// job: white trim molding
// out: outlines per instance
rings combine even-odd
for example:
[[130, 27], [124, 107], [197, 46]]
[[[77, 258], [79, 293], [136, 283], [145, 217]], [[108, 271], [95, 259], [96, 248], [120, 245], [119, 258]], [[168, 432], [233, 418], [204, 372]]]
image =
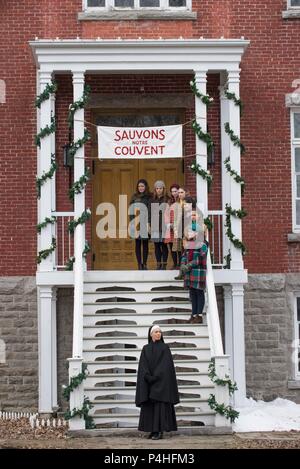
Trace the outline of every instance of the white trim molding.
[[239, 71], [240, 64], [243, 54], [250, 42], [243, 39], [218, 39], [214, 40], [202, 39], [196, 40], [188, 39], [166, 40], [161, 39], [157, 40], [124, 40], [120, 38], [115, 40], [83, 40], [79, 39], [71, 40], [37, 40], [28, 42], [32, 49], [37, 68], [49, 73], [57, 72], [114, 73], [127, 72], [131, 73], [164, 72], [189, 73], [226, 70], [231, 71]]

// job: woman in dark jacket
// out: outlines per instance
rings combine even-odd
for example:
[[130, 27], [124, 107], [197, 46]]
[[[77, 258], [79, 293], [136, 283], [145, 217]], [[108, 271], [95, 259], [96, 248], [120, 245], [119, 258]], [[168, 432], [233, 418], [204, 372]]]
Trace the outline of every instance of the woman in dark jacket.
[[175, 411], [174, 405], [179, 402], [179, 397], [175, 369], [172, 356], [168, 345], [164, 343], [160, 326], [156, 325], [149, 329], [148, 336], [148, 344], [143, 347], [140, 358], [137, 377], [136, 396], [135, 400], [136, 406], [141, 408], [138, 430], [146, 432], [150, 432], [149, 438], [157, 440], [163, 437], [163, 431], [176, 431], [177, 427]]
[[[139, 270], [147, 270], [147, 264], [149, 248], [149, 239], [148, 220], [149, 216], [148, 214], [151, 196], [148, 183], [145, 179], [140, 179], [137, 183], [135, 192], [131, 198], [130, 203], [129, 216], [131, 224], [131, 237], [135, 239], [135, 252]], [[134, 221], [137, 209], [139, 212], [139, 231], [136, 229]], [[143, 248], [143, 256], [142, 253], [142, 246]]]
[[166, 236], [167, 227], [166, 226], [166, 213], [169, 208], [169, 201], [170, 199], [166, 192], [166, 188], [164, 182], [159, 180], [155, 182], [153, 196], [150, 202], [149, 221], [151, 228], [151, 239], [154, 243], [157, 266], [156, 270], [166, 270], [168, 258], [168, 248], [164, 241]]

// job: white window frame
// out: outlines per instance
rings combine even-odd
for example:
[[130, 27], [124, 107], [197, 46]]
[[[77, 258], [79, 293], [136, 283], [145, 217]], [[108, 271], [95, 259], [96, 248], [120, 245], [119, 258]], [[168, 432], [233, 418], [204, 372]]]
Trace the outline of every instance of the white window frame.
[[169, 0], [160, 0], [160, 7], [139, 7], [139, 0], [134, 0], [134, 8], [128, 7], [114, 7], [114, 0], [106, 0], [106, 7], [88, 7], [88, 0], [83, 0], [83, 11], [93, 12], [94, 11], [107, 11], [111, 10], [120, 11], [132, 10], [133, 9], [143, 11], [155, 10], [162, 11], [192, 11], [192, 0], [186, 0], [186, 6], [182, 7], [168, 7]]
[[291, 163], [292, 171], [292, 207], [293, 233], [300, 233], [300, 225], [296, 225], [296, 200], [300, 200], [297, 197], [297, 175], [300, 175], [300, 173], [296, 173], [295, 162], [295, 148], [300, 148], [300, 138], [295, 138], [294, 129], [294, 117], [295, 113], [300, 114], [300, 108], [296, 107], [291, 109], [291, 142], [292, 164]]
[[300, 5], [298, 6], [294, 6], [291, 4], [291, 0], [287, 0], [287, 9], [290, 10], [300, 10]]
[[296, 381], [300, 380], [300, 373], [298, 361], [299, 361], [298, 355], [300, 352], [300, 345], [299, 328], [300, 322], [298, 321], [297, 312], [297, 302], [300, 301], [300, 292], [295, 294], [295, 303], [294, 312], [295, 310], [294, 319], [294, 332], [295, 330], [294, 339], [294, 344], [295, 344], [294, 348], [293, 357], [293, 361], [295, 365], [294, 369], [295, 375], [295, 379]]

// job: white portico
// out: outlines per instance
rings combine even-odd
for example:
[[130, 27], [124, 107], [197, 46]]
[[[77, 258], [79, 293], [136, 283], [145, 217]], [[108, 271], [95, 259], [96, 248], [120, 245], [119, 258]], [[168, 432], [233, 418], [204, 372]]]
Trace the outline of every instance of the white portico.
[[[207, 74], [220, 73], [222, 77], [221, 96], [222, 160], [230, 156], [231, 169], [240, 174], [241, 168], [239, 147], [235, 146], [223, 128], [227, 121], [235, 135], [240, 136], [240, 116], [239, 109], [232, 100], [226, 98], [224, 88], [239, 97], [240, 65], [242, 56], [249, 43], [243, 39], [191, 40], [83, 40], [72, 40], [37, 40], [30, 42], [37, 68], [38, 80], [37, 94], [41, 93], [56, 74], [71, 73], [73, 80], [73, 97], [75, 101], [83, 96], [86, 74], [126, 73], [139, 74], [190, 73], [194, 74], [197, 87], [202, 94], [207, 95]], [[83, 356], [83, 319], [85, 260], [82, 255], [86, 239], [84, 225], [80, 224], [75, 228], [74, 243], [74, 272], [65, 272], [57, 270], [57, 257], [55, 252], [42, 261], [37, 271], [37, 285], [39, 289], [39, 322], [40, 412], [52, 412], [57, 405], [56, 339], [55, 326], [56, 322], [55, 291], [58, 286], [74, 286], [73, 351], [70, 361], [70, 377], [80, 373]], [[210, 304], [208, 322], [210, 338], [214, 342], [212, 356], [220, 359], [220, 366], [224, 371], [227, 365], [221, 364], [227, 360], [223, 350], [215, 299], [214, 284], [225, 285], [225, 336], [226, 354], [230, 355], [230, 369], [232, 377], [237, 381], [239, 390], [235, 395], [235, 404], [240, 404], [246, 393], [245, 372], [243, 284], [247, 282], [247, 273], [244, 269], [242, 254], [223, 234], [223, 253], [231, 252], [231, 269], [224, 269], [222, 264], [209, 275], [208, 298]], [[241, 209], [241, 189], [222, 165], [222, 221], [224, 225], [226, 203], [236, 210]], [[47, 180], [41, 189], [38, 214], [40, 223], [47, 217], [64, 215], [56, 212], [56, 197], [55, 178]], [[55, 153], [55, 135], [42, 138], [38, 158], [38, 175], [48, 172], [51, 165], [51, 155]], [[54, 96], [43, 102], [38, 115], [39, 129], [51, 124], [51, 118], [54, 114]], [[38, 242], [38, 251], [50, 248], [56, 228], [54, 224], [48, 224], [41, 232]], [[207, 181], [197, 175], [197, 200], [201, 201], [200, 207], [206, 216], [208, 212]], [[205, 133], [207, 129], [207, 107], [199, 98], [195, 98], [195, 109], [196, 119]], [[84, 136], [84, 109], [76, 111], [74, 118], [74, 142]], [[203, 169], [207, 169], [207, 144], [196, 137], [197, 161]], [[78, 180], [84, 173], [84, 146], [78, 150], [74, 163], [74, 181]], [[64, 214], [78, 219], [85, 210], [85, 192], [75, 195], [74, 213]], [[241, 220], [231, 216], [232, 230], [238, 238], [242, 239]], [[71, 408], [79, 407], [83, 399], [83, 390], [79, 389], [71, 398]], [[78, 429], [82, 427], [82, 420], [77, 420]]]

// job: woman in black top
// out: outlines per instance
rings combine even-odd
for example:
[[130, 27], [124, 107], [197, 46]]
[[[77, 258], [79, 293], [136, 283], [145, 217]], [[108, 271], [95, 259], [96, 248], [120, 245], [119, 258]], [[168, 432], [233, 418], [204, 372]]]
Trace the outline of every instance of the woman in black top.
[[164, 343], [160, 326], [156, 325], [149, 329], [148, 336], [148, 344], [143, 347], [140, 358], [137, 377], [136, 396], [135, 400], [136, 406], [141, 408], [138, 430], [145, 432], [150, 432], [149, 438], [156, 440], [162, 438], [164, 430], [168, 432], [177, 430], [177, 425], [174, 405], [179, 402], [179, 397], [175, 369], [172, 356], [168, 345]]
[[[149, 237], [148, 220], [149, 216], [148, 214], [151, 196], [148, 183], [145, 179], [139, 179], [137, 183], [135, 192], [131, 198], [129, 212], [131, 237], [135, 239], [135, 252], [139, 270], [147, 270], [147, 264], [149, 248]], [[139, 213], [139, 231], [137, 228], [134, 221], [137, 210]], [[143, 248], [143, 256], [142, 253], [142, 246]]]

